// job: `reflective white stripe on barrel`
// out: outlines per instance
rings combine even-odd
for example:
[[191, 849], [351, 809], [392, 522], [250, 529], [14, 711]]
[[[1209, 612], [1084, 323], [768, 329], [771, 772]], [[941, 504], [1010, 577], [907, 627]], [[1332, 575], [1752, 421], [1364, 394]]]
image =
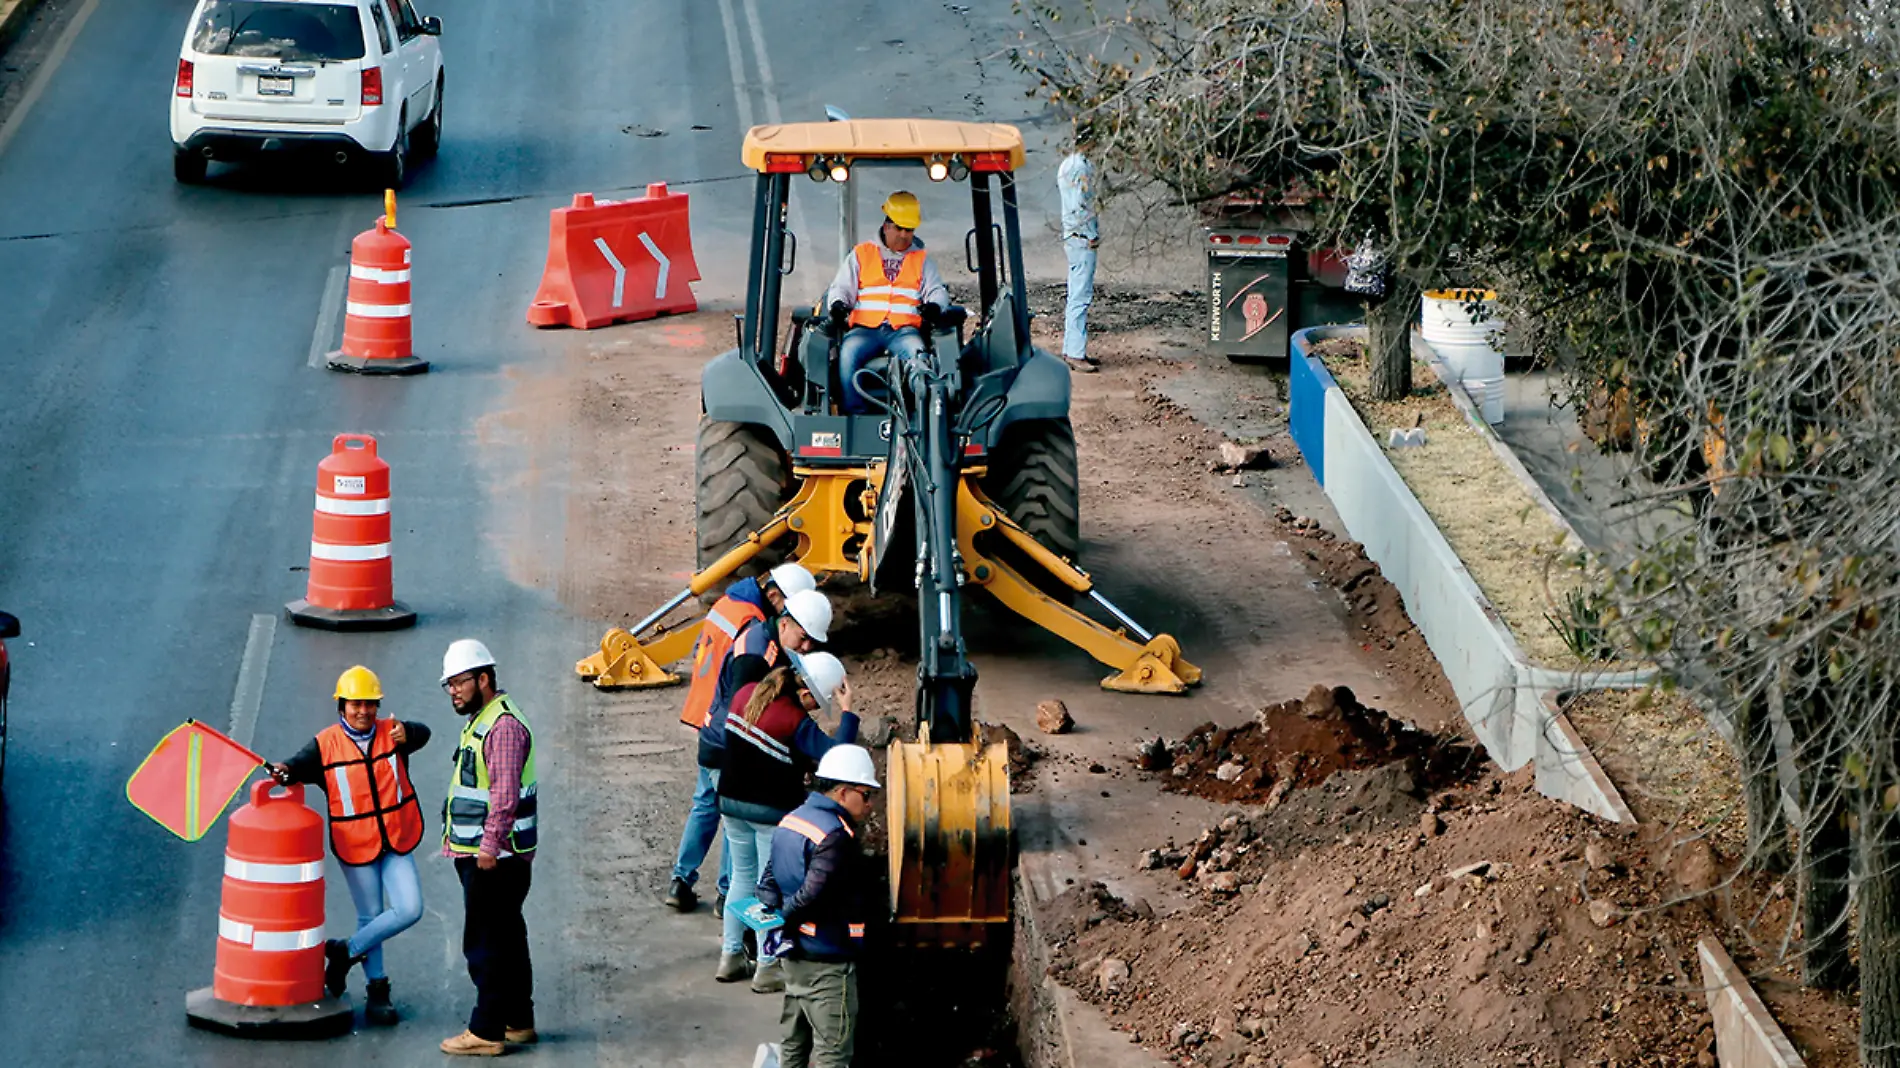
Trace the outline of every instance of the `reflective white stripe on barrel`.
[[258, 931], [252, 925], [237, 921], [220, 914], [219, 919], [219, 937], [238, 943], [251, 946], [256, 950], [270, 952], [284, 952], [305, 950], [319, 946], [323, 943], [324, 930], [321, 926], [297, 931]]
[[242, 860], [226, 855], [223, 874], [227, 877], [247, 882], [268, 884], [289, 885], [320, 881], [323, 876], [323, 864], [322, 860], [295, 864], [252, 862]]
[[388, 269], [352, 264], [350, 270], [350, 278], [384, 284], [408, 283], [411, 279], [411, 270], [407, 268], [397, 269]]
[[362, 562], [389, 558], [392, 552], [389, 543], [374, 545], [341, 545], [318, 542], [313, 540], [311, 544], [311, 558], [336, 562]]
[[315, 496], [315, 510], [321, 513], [348, 516], [369, 516], [390, 514], [390, 502], [388, 498], [377, 500], [343, 499], [327, 497], [320, 493]]
[[367, 304], [355, 301], [347, 301], [346, 306], [347, 315], [363, 318], [411, 318], [411, 304], [386, 305]]

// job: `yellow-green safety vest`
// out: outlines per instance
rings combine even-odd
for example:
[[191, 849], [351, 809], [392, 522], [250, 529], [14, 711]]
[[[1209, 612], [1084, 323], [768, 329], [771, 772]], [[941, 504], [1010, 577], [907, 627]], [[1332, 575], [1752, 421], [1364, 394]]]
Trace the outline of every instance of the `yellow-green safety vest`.
[[486, 736], [502, 714], [513, 715], [529, 733], [529, 747], [522, 771], [519, 798], [512, 827], [499, 856], [529, 853], [537, 847], [536, 793], [537, 795], [533, 732], [526, 718], [506, 694], [500, 694], [463, 727], [455, 754], [450, 785], [444, 808], [443, 828], [444, 842], [451, 853], [474, 856], [479, 852], [490, 801], [490, 778], [483, 745]]

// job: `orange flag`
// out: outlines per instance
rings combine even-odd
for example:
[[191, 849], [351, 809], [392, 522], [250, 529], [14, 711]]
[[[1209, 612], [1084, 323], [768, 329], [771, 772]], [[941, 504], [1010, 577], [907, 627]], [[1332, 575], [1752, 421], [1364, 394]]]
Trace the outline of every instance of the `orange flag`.
[[265, 760], [213, 728], [189, 719], [165, 736], [126, 783], [127, 798], [134, 806], [173, 833], [192, 843], [202, 838], [220, 816], [231, 798]]

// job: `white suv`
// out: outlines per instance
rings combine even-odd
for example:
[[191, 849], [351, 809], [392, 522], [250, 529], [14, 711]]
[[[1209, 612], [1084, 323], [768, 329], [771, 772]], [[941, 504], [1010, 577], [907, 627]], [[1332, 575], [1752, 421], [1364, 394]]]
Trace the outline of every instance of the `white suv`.
[[171, 115], [175, 176], [182, 183], [202, 182], [209, 162], [301, 153], [344, 163], [366, 156], [376, 161], [383, 185], [402, 187], [411, 154], [434, 155], [441, 139], [443, 72], [439, 19], [417, 17], [412, 0], [197, 0], [179, 57]]

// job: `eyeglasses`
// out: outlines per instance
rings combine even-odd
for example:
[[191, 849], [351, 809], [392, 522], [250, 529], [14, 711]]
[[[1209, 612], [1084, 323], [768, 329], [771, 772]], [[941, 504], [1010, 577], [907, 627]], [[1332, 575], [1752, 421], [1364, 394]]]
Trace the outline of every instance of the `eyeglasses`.
[[858, 794], [861, 800], [868, 803], [874, 799], [876, 794], [876, 789], [857, 785], [848, 785], [847, 789]]
[[478, 677], [475, 673], [469, 673], [451, 678], [442, 682], [442, 688], [447, 692], [453, 692], [455, 689], [474, 685]]

